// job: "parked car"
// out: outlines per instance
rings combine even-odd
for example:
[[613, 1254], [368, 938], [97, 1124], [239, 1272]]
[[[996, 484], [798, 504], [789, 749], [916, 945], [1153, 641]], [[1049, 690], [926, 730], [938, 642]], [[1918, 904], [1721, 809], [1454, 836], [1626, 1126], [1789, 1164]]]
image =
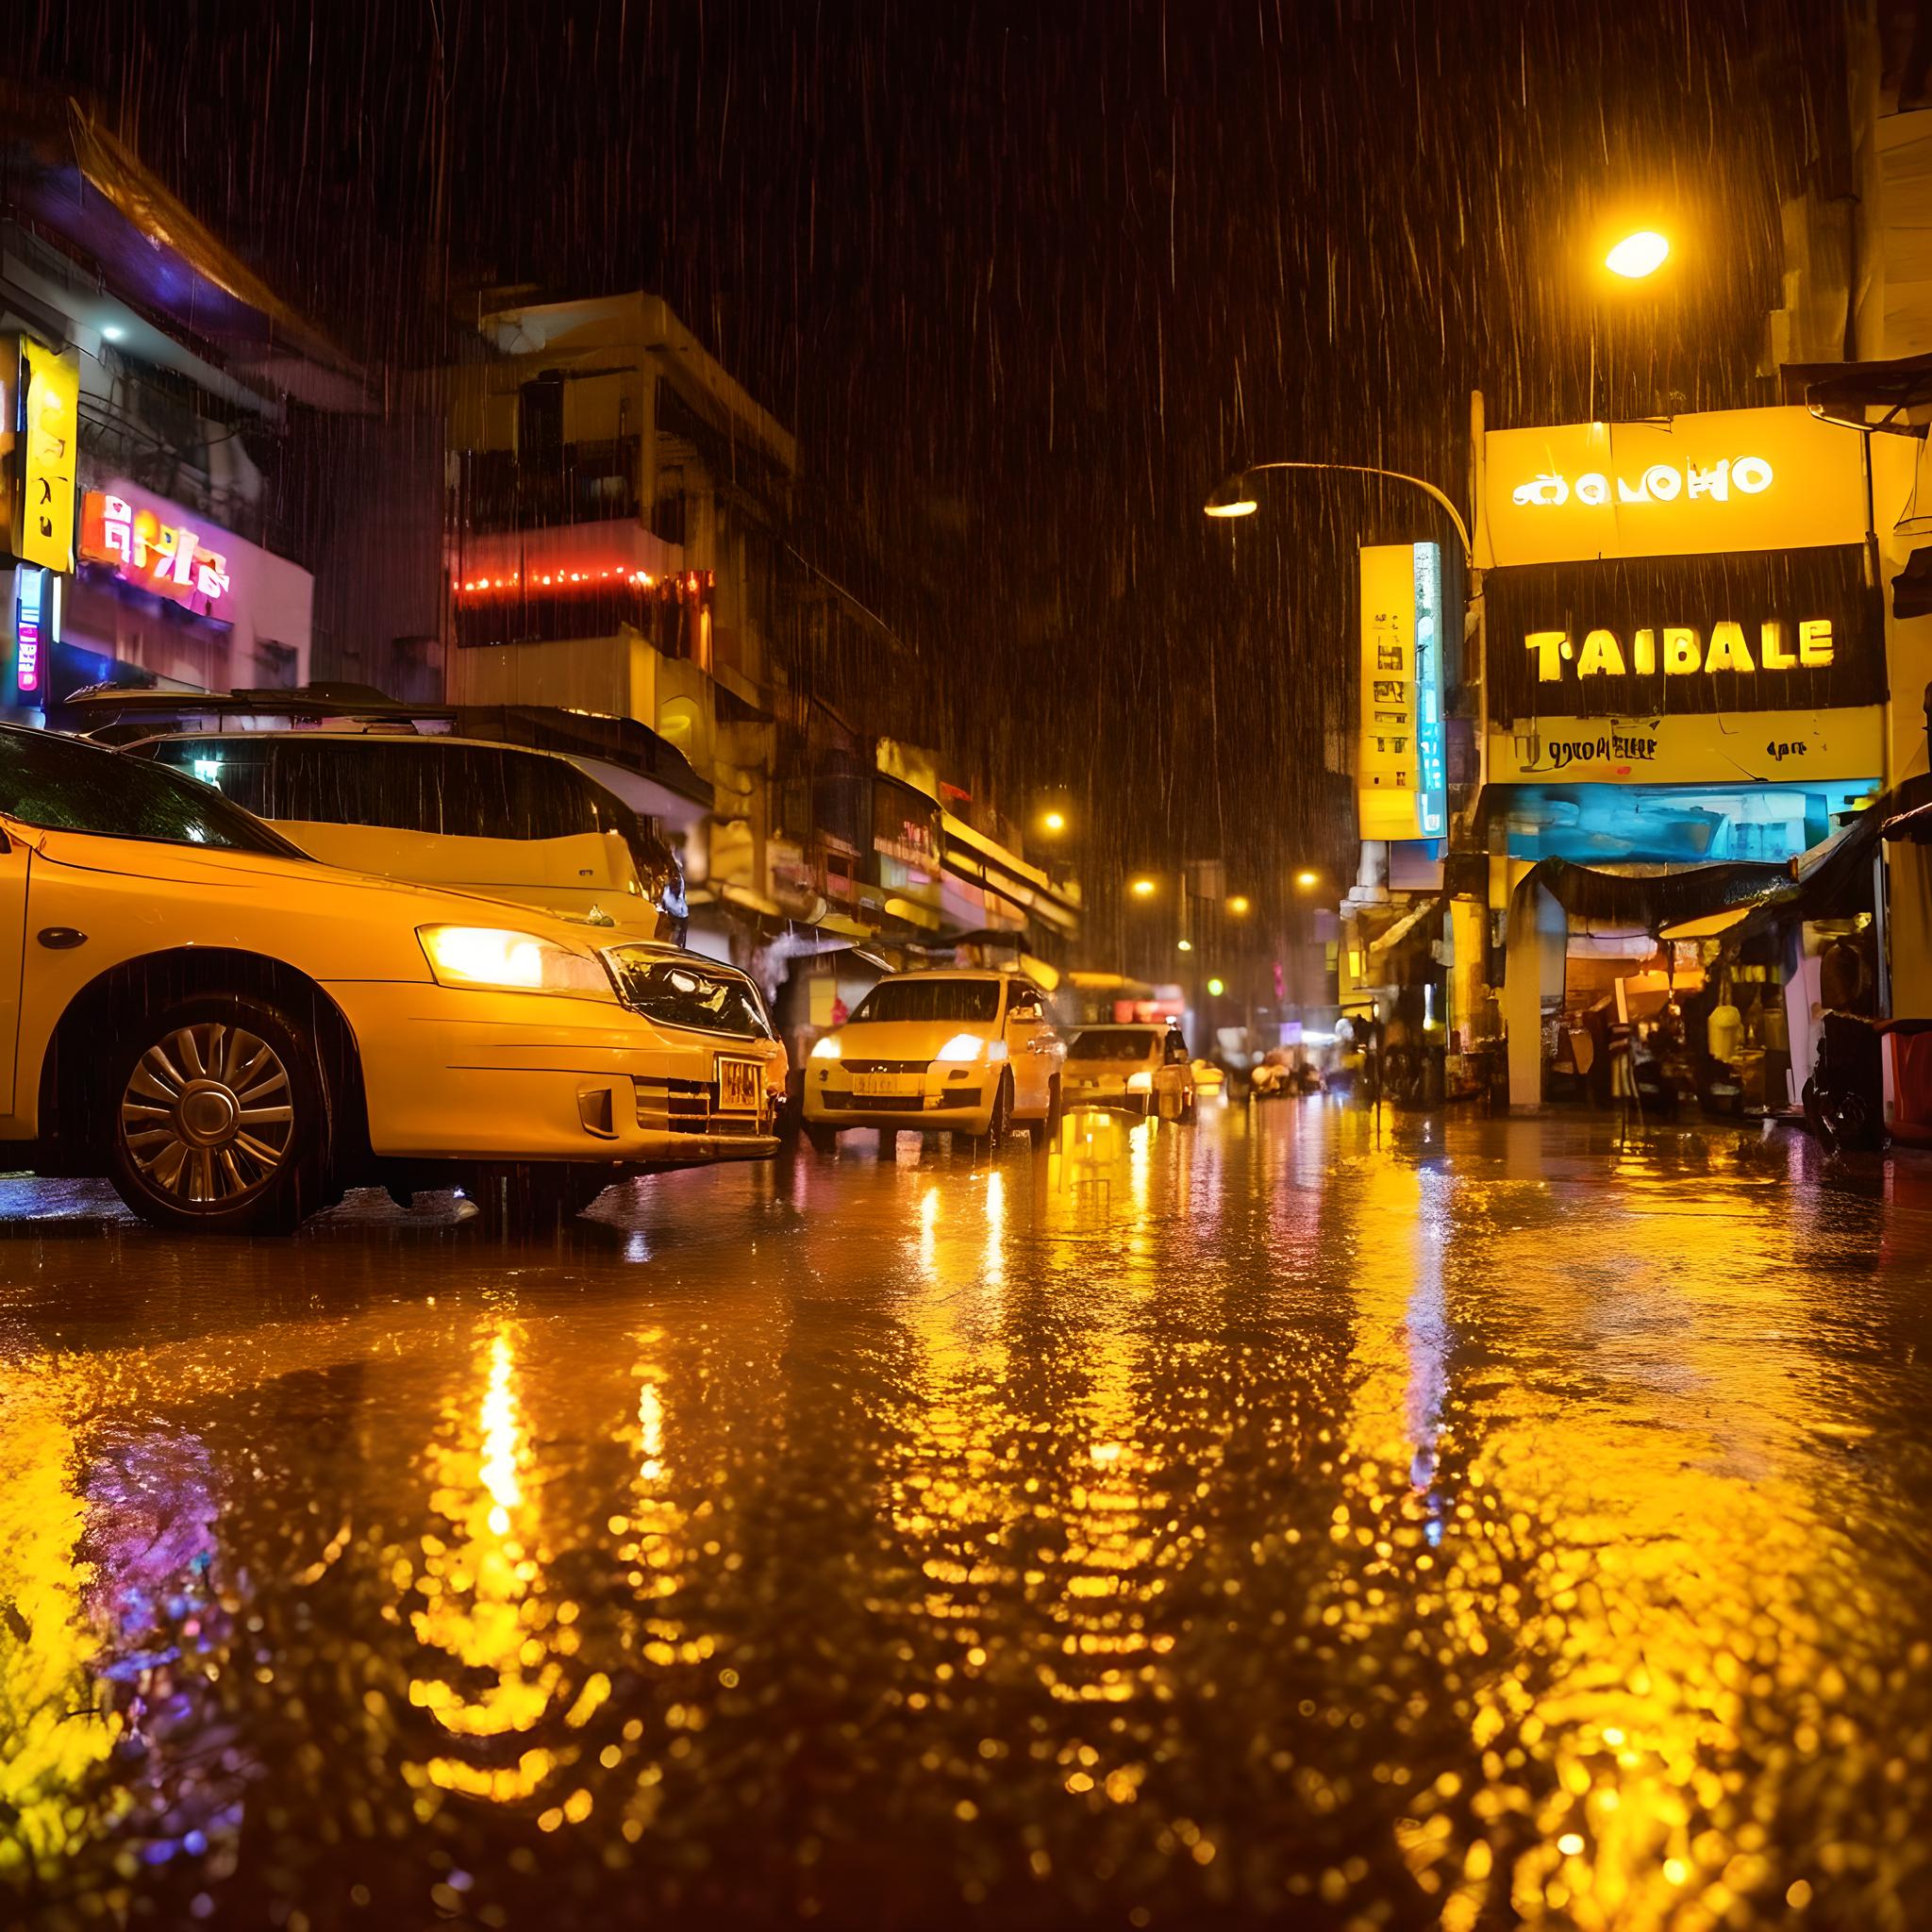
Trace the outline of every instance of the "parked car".
[[213, 786], [318, 860], [346, 869], [477, 892], [641, 938], [682, 939], [683, 869], [672, 850], [629, 806], [562, 755], [441, 734], [304, 728], [240, 731], [171, 731], [121, 742], [117, 748]]
[[1224, 1069], [1218, 1063], [1197, 1056], [1191, 1062], [1191, 1069], [1197, 1099], [1203, 1096], [1219, 1097], [1224, 1092], [1225, 1077]]
[[970, 1137], [995, 1151], [1011, 1124], [1025, 1124], [1037, 1147], [1049, 1146], [1058, 1127], [1064, 1052], [1047, 1016], [1041, 989], [1020, 974], [991, 971], [924, 971], [889, 975], [873, 988], [845, 1024], [817, 1041], [808, 1059], [804, 1085], [803, 1120], [806, 1136], [820, 1149], [830, 1148], [840, 1131], [871, 1126], [883, 1132], [946, 1130]]
[[1178, 1027], [1143, 1024], [1097, 1024], [1082, 1027], [1069, 1045], [1065, 1079], [1065, 1097], [1067, 1106], [1095, 1108], [1192, 1121], [1196, 1110], [1196, 1088], [1186, 1042]]
[[215, 790], [156, 763], [45, 732], [0, 725], [0, 1146], [41, 1174], [107, 1174], [134, 1211], [163, 1226], [222, 1232], [284, 1230], [354, 1184], [386, 1184], [395, 1192], [458, 1184], [504, 1221], [553, 1221], [631, 1172], [772, 1154], [785, 1061], [756, 988], [740, 973], [664, 947], [466, 894], [401, 884], [324, 866]]

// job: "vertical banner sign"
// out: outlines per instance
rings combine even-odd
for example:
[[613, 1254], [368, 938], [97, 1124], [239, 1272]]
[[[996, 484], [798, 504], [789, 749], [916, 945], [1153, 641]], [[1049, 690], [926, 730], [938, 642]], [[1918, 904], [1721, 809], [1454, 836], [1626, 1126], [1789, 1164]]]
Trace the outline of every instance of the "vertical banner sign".
[[1439, 545], [1428, 543], [1362, 546], [1360, 553], [1361, 630], [1361, 700], [1357, 779], [1359, 835], [1366, 840], [1441, 839], [1446, 834], [1446, 766], [1442, 708], [1441, 574]]
[[14, 684], [19, 696], [31, 702], [39, 702], [44, 647], [47, 641], [51, 577], [43, 568], [21, 565], [16, 570]]
[[12, 550], [20, 560], [65, 574], [75, 569], [75, 485], [77, 474], [79, 375], [77, 358], [70, 358], [22, 337], [16, 458], [17, 477], [12, 533]]

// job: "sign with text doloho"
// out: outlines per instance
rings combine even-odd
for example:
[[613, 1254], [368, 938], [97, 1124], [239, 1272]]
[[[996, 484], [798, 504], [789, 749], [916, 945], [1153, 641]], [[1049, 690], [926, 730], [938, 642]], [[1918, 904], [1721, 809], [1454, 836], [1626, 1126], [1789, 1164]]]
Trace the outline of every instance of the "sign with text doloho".
[[1362, 546], [1360, 553], [1361, 694], [1357, 776], [1359, 837], [1371, 840], [1441, 839], [1446, 832], [1446, 757], [1442, 710], [1442, 627], [1441, 555], [1437, 543]]
[[1474, 547], [1484, 568], [1613, 558], [1779, 550], [1863, 543], [1868, 525], [1864, 439], [1851, 430], [1819, 422], [1802, 408], [1769, 408], [1682, 415], [1656, 423], [1585, 424], [1491, 432], [1484, 438], [1485, 487]]

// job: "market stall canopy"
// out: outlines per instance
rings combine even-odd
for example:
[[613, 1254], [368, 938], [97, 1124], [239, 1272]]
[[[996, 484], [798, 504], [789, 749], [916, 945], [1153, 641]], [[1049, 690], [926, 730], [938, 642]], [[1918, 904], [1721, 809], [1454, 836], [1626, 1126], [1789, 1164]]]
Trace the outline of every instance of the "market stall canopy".
[[1596, 926], [1657, 934], [1734, 909], [1744, 913], [1791, 892], [1793, 881], [1784, 866], [1733, 862], [1639, 874], [1605, 872], [1557, 858], [1539, 861], [1524, 877], [1544, 888], [1571, 918]]

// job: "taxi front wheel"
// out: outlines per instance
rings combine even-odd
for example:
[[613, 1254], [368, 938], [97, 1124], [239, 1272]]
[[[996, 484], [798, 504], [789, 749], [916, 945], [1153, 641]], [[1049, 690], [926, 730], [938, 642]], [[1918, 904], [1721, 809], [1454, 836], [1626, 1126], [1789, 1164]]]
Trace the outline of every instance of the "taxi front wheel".
[[258, 997], [235, 993], [192, 999], [125, 1028], [108, 1061], [105, 1097], [109, 1123], [109, 1176], [123, 1201], [141, 1217], [165, 1228], [217, 1233], [283, 1233], [321, 1205], [325, 1109], [322, 1077], [313, 1042], [298, 1024]]
[[975, 1158], [986, 1158], [997, 1155], [1004, 1143], [1010, 1124], [1013, 1100], [1011, 1074], [1003, 1074], [997, 1088], [987, 1128], [983, 1134], [973, 1137], [971, 1149]]

